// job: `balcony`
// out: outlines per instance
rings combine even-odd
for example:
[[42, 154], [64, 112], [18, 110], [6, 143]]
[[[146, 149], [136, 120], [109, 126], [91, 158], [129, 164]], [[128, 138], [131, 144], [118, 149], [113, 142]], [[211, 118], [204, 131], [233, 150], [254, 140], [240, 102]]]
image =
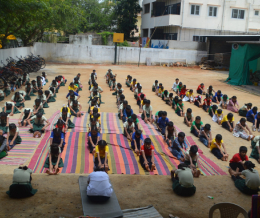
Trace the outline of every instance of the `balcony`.
[[167, 14], [169, 15], [165, 15], [157, 17], [153, 17], [152, 16], [151, 21], [154, 27], [172, 26], [181, 26], [181, 16], [179, 15]]

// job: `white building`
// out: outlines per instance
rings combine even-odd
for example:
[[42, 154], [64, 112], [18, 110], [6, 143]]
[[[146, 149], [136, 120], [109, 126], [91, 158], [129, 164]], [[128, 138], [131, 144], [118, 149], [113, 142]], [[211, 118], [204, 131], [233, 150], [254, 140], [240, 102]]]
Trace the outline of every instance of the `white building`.
[[251, 34], [249, 35], [259, 34], [260, 30], [260, 0], [143, 0], [142, 22], [141, 27], [142, 32], [141, 33], [142, 37], [149, 37], [153, 39], [159, 39], [185, 41], [192, 41], [205, 42], [206, 38], [205, 35], [230, 35]]

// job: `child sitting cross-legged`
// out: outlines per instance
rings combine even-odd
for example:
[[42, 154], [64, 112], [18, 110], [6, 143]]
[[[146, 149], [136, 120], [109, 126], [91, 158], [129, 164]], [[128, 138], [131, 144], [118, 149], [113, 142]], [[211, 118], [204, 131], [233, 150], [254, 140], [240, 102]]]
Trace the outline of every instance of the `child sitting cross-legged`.
[[184, 132], [180, 132], [179, 131], [178, 136], [173, 142], [172, 149], [172, 151], [171, 151], [174, 156], [179, 160], [183, 162], [184, 162], [185, 159], [184, 159], [186, 148], [187, 150], [187, 145], [185, 141], [185, 134]]
[[254, 135], [252, 133], [250, 129], [247, 125], [246, 123], [246, 119], [245, 118], [241, 118], [239, 122], [238, 122], [234, 128], [233, 133], [234, 136], [236, 137], [240, 137], [249, 141], [253, 139], [254, 139]]
[[58, 144], [51, 144], [49, 148], [49, 155], [46, 160], [44, 166], [44, 167], [48, 169], [46, 172], [47, 174], [52, 175], [57, 175], [59, 172], [59, 168], [65, 167], [63, 161], [61, 157], [61, 149]]
[[246, 155], [247, 153], [247, 147], [243, 146], [242, 145], [239, 149], [239, 153], [235, 154], [230, 161], [229, 165], [232, 170], [236, 171], [238, 167], [240, 173], [241, 172], [244, 170], [245, 170], [244, 165], [244, 161], [248, 161], [248, 156]]
[[178, 195], [187, 197], [190, 196], [194, 195], [196, 191], [196, 187], [194, 185], [194, 181], [192, 171], [186, 164], [182, 163], [178, 165], [178, 169], [176, 170], [172, 170], [171, 173], [171, 179], [173, 183], [172, 186], [174, 192]]
[[132, 118], [128, 118], [127, 121], [125, 121], [123, 125], [124, 127], [124, 136], [127, 137], [128, 140], [132, 140], [132, 135], [135, 131], [135, 125]]
[[[215, 138], [212, 140], [210, 148], [211, 151], [217, 158], [223, 160], [221, 161], [226, 161], [228, 160], [228, 156], [229, 156], [226, 151], [226, 149], [222, 139], [222, 135], [218, 134], [217, 134]], [[223, 151], [222, 149], [223, 146]]]
[[196, 145], [192, 145], [185, 153], [185, 157], [184, 157], [185, 159], [184, 164], [188, 165], [191, 169], [194, 177], [199, 177], [201, 172], [199, 171], [201, 170], [197, 170], [198, 160], [199, 153], [198, 152], [198, 147]]
[[188, 127], [192, 127], [191, 126], [194, 120], [192, 112], [192, 109], [190, 108], [188, 108], [187, 111], [184, 116], [184, 122]]
[[139, 156], [139, 160], [141, 165], [143, 168], [144, 169], [150, 172], [151, 172], [155, 169], [154, 154], [154, 147], [151, 143], [151, 139], [150, 138], [146, 138], [144, 141], [144, 145], [141, 146], [141, 155]]
[[142, 133], [142, 131], [141, 130], [137, 130], [132, 134], [131, 147], [133, 151], [134, 149], [134, 151], [137, 155], [138, 157], [141, 153], [141, 146], [143, 143], [144, 139]]
[[94, 162], [95, 168], [95, 170], [98, 170], [108, 172], [109, 170], [108, 162], [109, 148], [106, 141], [104, 140], [100, 140], [99, 142], [98, 140], [97, 146], [95, 148], [95, 155], [94, 153], [95, 158]]
[[211, 143], [212, 141], [211, 126], [210, 124], [206, 124], [205, 126], [201, 128], [199, 138], [200, 140], [206, 147], [210, 148]]
[[195, 122], [194, 120], [191, 127], [191, 133], [192, 133], [197, 137], [199, 136], [200, 130], [203, 126], [203, 121], [202, 123], [201, 118], [202, 117], [198, 116], [195, 118]]
[[168, 146], [172, 147], [174, 139], [175, 139], [176, 136], [177, 138], [177, 131], [175, 127], [174, 126], [173, 122], [169, 121], [171, 122], [168, 122], [165, 132], [165, 140], [168, 145]]

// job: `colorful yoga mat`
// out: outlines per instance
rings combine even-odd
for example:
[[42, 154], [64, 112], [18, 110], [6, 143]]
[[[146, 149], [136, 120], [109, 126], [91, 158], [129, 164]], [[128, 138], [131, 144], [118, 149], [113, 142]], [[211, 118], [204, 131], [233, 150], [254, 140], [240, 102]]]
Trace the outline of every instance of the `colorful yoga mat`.
[[[47, 129], [45, 134], [43, 134], [42, 138], [33, 138], [32, 133], [29, 133], [29, 126], [27, 127], [19, 127], [19, 135], [20, 135], [22, 139], [22, 143], [20, 144], [15, 145], [15, 147], [8, 152], [8, 156], [7, 156], [0, 160], [0, 165], [21, 165], [25, 164], [28, 160], [30, 160], [33, 154], [34, 154], [35, 148], [37, 148], [40, 143], [46, 139], [46, 133], [47, 135], [47, 139], [49, 134], [50, 131], [49, 131], [51, 127], [57, 119], [58, 112], [57, 112], [53, 114], [53, 116], [48, 120], [52, 123], [51, 124]], [[9, 123], [14, 123], [18, 126], [18, 119], [10, 119]]]

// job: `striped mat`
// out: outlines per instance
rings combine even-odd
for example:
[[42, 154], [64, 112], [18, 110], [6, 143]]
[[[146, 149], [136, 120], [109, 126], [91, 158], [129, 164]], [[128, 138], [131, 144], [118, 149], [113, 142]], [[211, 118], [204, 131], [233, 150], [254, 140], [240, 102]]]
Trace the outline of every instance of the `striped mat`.
[[[109, 151], [108, 163], [110, 168], [109, 174], [121, 174], [160, 175], [170, 175], [170, 171], [178, 166], [179, 162], [171, 153], [162, 136], [156, 135], [144, 135], [145, 138], [150, 137], [155, 148], [155, 161], [156, 169], [154, 172], [150, 173], [144, 171], [139, 162], [139, 158], [135, 154], [130, 148], [131, 144], [122, 134], [101, 134], [101, 139], [108, 141]], [[61, 171], [61, 173], [91, 173], [94, 167], [93, 160], [93, 156], [87, 148], [87, 137], [86, 133], [80, 132], [68, 132], [65, 138], [66, 144], [62, 156], [64, 163], [64, 167]], [[36, 173], [40, 173], [44, 172], [44, 163], [48, 155], [48, 145], [49, 147], [48, 139], [44, 138], [35, 153], [29, 165], [29, 167]], [[200, 150], [199, 166], [204, 175], [227, 175], [213, 162], [204, 156]], [[189, 146], [193, 145], [195, 143], [190, 136], [185, 139]], [[44, 137], [48, 137], [48, 133], [46, 133]]]
[[[30, 160], [36, 148], [37, 148], [41, 141], [48, 139], [47, 137], [46, 139], [46, 133], [48, 136], [48, 133], [51, 127], [57, 119], [58, 112], [57, 112], [53, 114], [53, 115], [50, 119], [51, 124], [47, 129], [45, 134], [43, 134], [42, 138], [34, 138], [32, 137], [32, 133], [29, 133], [29, 126], [27, 127], [19, 127], [19, 135], [20, 135], [22, 139], [22, 143], [20, 144], [15, 145], [15, 147], [8, 152], [8, 156], [5, 157], [0, 160], [0, 165], [21, 165], [25, 164], [28, 160]], [[18, 119], [11, 119], [10, 118], [9, 123], [15, 123], [18, 127]]]
[[[106, 134], [123, 134], [124, 130], [123, 126], [123, 122], [119, 119], [117, 113], [103, 113], [105, 112], [101, 113], [101, 133]], [[89, 113], [84, 113], [82, 117], [78, 118], [74, 117], [75, 118], [71, 119], [74, 124], [75, 124], [75, 128], [74, 129], [70, 129], [69, 132], [88, 132], [89, 117]], [[139, 121], [141, 129], [145, 135], [159, 135], [158, 131], [157, 131], [153, 125], [149, 124], [145, 124], [145, 122], [138, 116]]]

